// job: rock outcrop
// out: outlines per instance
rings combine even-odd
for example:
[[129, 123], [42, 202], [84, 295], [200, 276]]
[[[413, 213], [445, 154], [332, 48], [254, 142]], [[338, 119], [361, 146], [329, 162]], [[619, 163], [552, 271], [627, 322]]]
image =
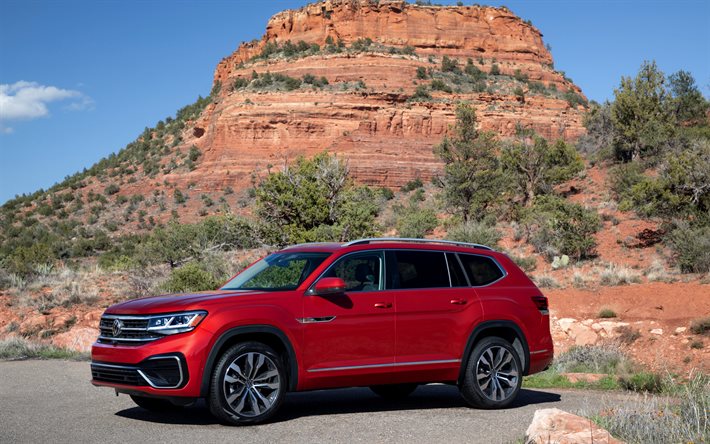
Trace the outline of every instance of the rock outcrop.
[[526, 432], [526, 444], [591, 444], [595, 443], [614, 444], [623, 444], [623, 442], [613, 438], [609, 432], [593, 424], [591, 420], [554, 408], [537, 410], [531, 423]]
[[[344, 155], [355, 178], [364, 183], [397, 187], [416, 177], [427, 180], [442, 167], [432, 154], [432, 146], [440, 141], [454, 121], [456, 103], [466, 100], [476, 107], [482, 129], [493, 131], [504, 137], [513, 136], [517, 125], [528, 127], [549, 138], [576, 139], [582, 132], [582, 108], [571, 105], [562, 96], [566, 92], [582, 95], [578, 87], [552, 68], [552, 56], [544, 44], [539, 30], [504, 8], [474, 6], [452, 7], [419, 6], [400, 1], [342, 1], [330, 0], [275, 14], [268, 23], [263, 39], [242, 44], [234, 53], [220, 62], [213, 77], [219, 92], [216, 102], [205, 110], [185, 143], [195, 145], [204, 153], [195, 170], [166, 178], [179, 186], [193, 182], [208, 191], [248, 185], [252, 172], [303, 155], [308, 156], [326, 150]], [[450, 92], [431, 90], [431, 100], [411, 100], [418, 86], [430, 84], [431, 78], [418, 79], [417, 70], [440, 70], [444, 55], [456, 61], [462, 69], [470, 58], [479, 70], [489, 75], [478, 92], [455, 85]], [[328, 79], [327, 87], [305, 85], [292, 90], [253, 87], [252, 79], [267, 73], [301, 79], [305, 75]], [[261, 58], [267, 46], [272, 49], [287, 42], [318, 46], [319, 50]], [[355, 44], [367, 40], [368, 50], [353, 50]]]

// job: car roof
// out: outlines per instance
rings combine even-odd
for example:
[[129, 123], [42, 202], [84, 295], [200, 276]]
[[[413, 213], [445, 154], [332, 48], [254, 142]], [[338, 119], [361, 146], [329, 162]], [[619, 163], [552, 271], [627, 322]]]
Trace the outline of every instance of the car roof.
[[410, 249], [414, 248], [436, 250], [443, 250], [461, 252], [478, 252], [493, 251], [493, 249], [484, 245], [455, 241], [435, 239], [399, 238], [365, 238], [344, 243], [328, 242], [320, 242], [299, 244], [287, 247], [280, 251], [299, 252], [328, 252], [332, 253], [346, 249], [349, 251], [365, 251], [377, 248], [398, 249]]

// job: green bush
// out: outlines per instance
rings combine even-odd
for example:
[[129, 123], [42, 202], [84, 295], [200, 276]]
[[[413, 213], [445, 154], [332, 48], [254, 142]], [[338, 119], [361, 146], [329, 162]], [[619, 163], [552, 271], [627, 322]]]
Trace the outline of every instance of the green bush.
[[107, 195], [111, 195], [115, 194], [119, 192], [119, 186], [115, 184], [110, 184], [104, 189], [104, 193]]
[[496, 248], [502, 236], [500, 232], [494, 227], [489, 225], [484, 222], [471, 221], [452, 227], [448, 232], [447, 239], [456, 241], [480, 244]]
[[379, 211], [375, 194], [370, 188], [354, 185], [349, 178], [349, 171], [347, 165], [335, 156], [322, 153], [309, 160], [301, 157], [283, 171], [269, 174], [256, 188], [256, 213], [262, 224], [262, 235], [266, 242], [276, 245], [317, 241], [342, 241], [350, 238], [371, 236], [376, 232], [375, 217]]
[[395, 208], [395, 212], [397, 219], [395, 226], [400, 237], [405, 238], [423, 238], [437, 227], [438, 223], [434, 210], [427, 208], [421, 208], [416, 205], [411, 204], [407, 207], [401, 207]]
[[541, 196], [536, 198], [532, 207], [523, 211], [523, 222], [529, 233], [529, 240], [536, 250], [550, 260], [555, 256], [567, 255], [578, 260], [592, 257], [596, 255], [596, 240], [593, 235], [601, 228], [601, 221], [597, 213], [593, 211], [559, 197], [553, 196]]
[[619, 378], [619, 384], [624, 388], [628, 390], [638, 392], [659, 393], [663, 391], [663, 382], [661, 378], [658, 374], [649, 372], [639, 372], [629, 375], [624, 375]]
[[442, 60], [441, 69], [442, 72], [460, 72], [460, 67], [459, 69], [458, 63], [456, 59], [449, 58], [448, 56], [444, 56]]
[[513, 255], [508, 255], [523, 271], [527, 272], [531, 272], [535, 270], [537, 265], [537, 262], [534, 256], [527, 256], [525, 257]]
[[162, 284], [162, 288], [166, 291], [172, 293], [184, 293], [188, 292], [212, 290], [216, 289], [222, 282], [206, 270], [203, 265], [196, 262], [190, 262], [179, 268], [173, 270], [169, 278]]
[[493, 64], [491, 67], [491, 69], [489, 74], [492, 75], [500, 75], [500, 70], [498, 65], [497, 64]]
[[422, 188], [424, 184], [423, 185], [422, 179], [418, 177], [408, 182], [403, 186], [401, 187], [401, 191], [408, 192], [418, 189]]
[[671, 231], [668, 241], [674, 253], [676, 261], [682, 272], [693, 273], [705, 273], [710, 272], [710, 225], [700, 226], [694, 227], [686, 222], [677, 222], [675, 228]]
[[710, 316], [705, 318], [697, 319], [692, 322], [690, 326], [690, 331], [695, 334], [700, 335], [710, 335]]
[[418, 85], [413, 96], [412, 95], [411, 100], [417, 101], [430, 100], [431, 98], [428, 87], [425, 85]]
[[418, 79], [422, 80], [427, 79], [428, 76], [425, 68], [420, 66], [420, 67], [417, 68], [416, 75], [417, 79]]
[[431, 82], [430, 86], [432, 90], [436, 90], [441, 91], [448, 93], [452, 93], [453, 91], [451, 87], [446, 84], [443, 80], [439, 79], [435, 79]]

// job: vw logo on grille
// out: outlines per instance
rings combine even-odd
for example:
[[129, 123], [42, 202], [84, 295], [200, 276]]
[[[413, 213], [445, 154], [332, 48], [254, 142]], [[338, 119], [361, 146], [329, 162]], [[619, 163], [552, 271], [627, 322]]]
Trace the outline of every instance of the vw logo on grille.
[[118, 319], [115, 319], [113, 323], [112, 330], [113, 336], [115, 337], [119, 337], [122, 332], [123, 326], [124, 328], [122, 321]]

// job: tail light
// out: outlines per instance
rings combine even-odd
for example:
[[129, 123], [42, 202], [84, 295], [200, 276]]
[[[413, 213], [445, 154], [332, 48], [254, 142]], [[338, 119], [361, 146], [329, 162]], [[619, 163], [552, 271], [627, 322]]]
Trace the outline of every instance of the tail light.
[[545, 315], [549, 314], [548, 304], [548, 300], [547, 297], [543, 296], [533, 296], [531, 299], [537, 308], [541, 313], [541, 314]]

